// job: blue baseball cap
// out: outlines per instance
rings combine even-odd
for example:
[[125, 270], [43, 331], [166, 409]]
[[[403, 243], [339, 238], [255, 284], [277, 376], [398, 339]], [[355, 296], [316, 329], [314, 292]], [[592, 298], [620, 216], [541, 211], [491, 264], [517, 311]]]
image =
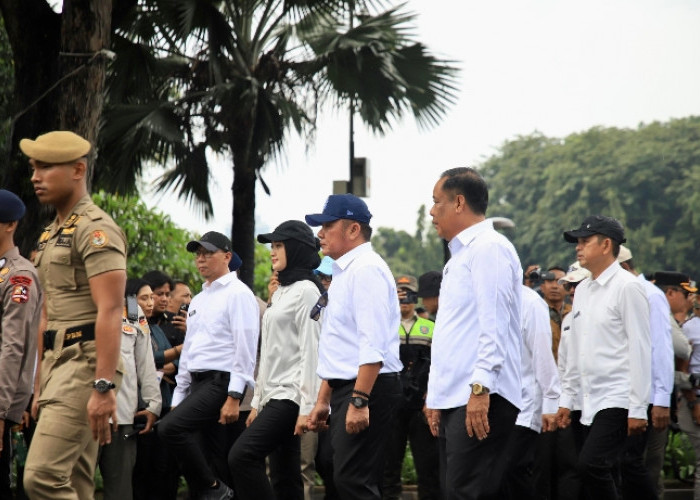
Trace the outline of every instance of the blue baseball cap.
[[348, 219], [363, 223], [369, 223], [372, 216], [365, 202], [356, 196], [351, 194], [342, 194], [338, 195], [330, 195], [326, 202], [322, 213], [307, 215], [305, 217], [306, 222], [311, 226], [319, 226], [325, 223], [341, 219]]
[[25, 213], [26, 209], [25, 205], [19, 197], [10, 191], [4, 189], [0, 189], [0, 222], [5, 223], [15, 222], [21, 219]]
[[236, 252], [232, 252], [232, 255], [228, 265], [230, 272], [234, 272], [240, 268], [242, 264], [242, 260]]

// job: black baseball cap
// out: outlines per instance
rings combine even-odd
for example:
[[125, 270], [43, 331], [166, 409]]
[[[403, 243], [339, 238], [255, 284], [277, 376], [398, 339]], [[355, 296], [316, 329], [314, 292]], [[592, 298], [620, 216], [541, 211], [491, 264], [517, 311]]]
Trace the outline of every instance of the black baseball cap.
[[191, 241], [187, 244], [186, 248], [188, 252], [196, 252], [200, 246], [211, 252], [219, 250], [226, 252], [232, 252], [232, 246], [229, 238], [221, 233], [213, 231], [211, 231], [204, 234], [199, 240]]
[[281, 224], [271, 233], [260, 234], [256, 237], [259, 243], [270, 243], [274, 241], [296, 240], [313, 248], [318, 250], [318, 241], [310, 227], [302, 221], [296, 220], [289, 220]]
[[654, 273], [653, 277], [654, 279], [654, 283], [658, 286], [677, 286], [690, 293], [696, 293], [698, 289], [697, 288], [694, 281], [690, 279], [690, 276], [684, 273], [673, 271], [659, 271]]
[[341, 219], [345, 219], [354, 220], [361, 223], [369, 223], [372, 216], [365, 202], [357, 196], [350, 194], [340, 194], [336, 195], [330, 195], [327, 200], [322, 213], [306, 215], [305, 220], [311, 226], [319, 226], [325, 223]]
[[586, 238], [595, 234], [601, 234], [610, 238], [619, 243], [627, 242], [624, 236], [624, 230], [622, 224], [615, 218], [599, 215], [593, 215], [585, 218], [580, 227], [563, 233], [565, 240], [570, 243], [577, 243], [579, 238]]

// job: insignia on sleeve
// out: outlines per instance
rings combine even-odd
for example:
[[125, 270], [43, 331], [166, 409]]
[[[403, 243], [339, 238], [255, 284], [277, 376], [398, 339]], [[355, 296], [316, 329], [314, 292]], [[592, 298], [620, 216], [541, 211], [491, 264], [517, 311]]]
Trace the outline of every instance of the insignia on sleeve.
[[427, 334], [429, 333], [429, 329], [428, 326], [420, 326], [420, 330], [419, 328], [421, 334]]
[[122, 331], [125, 333], [129, 334], [136, 333], [135, 328], [130, 325], [124, 324], [122, 327]]
[[15, 285], [12, 291], [11, 300], [16, 303], [26, 303], [29, 298], [29, 290], [27, 286], [21, 285]]
[[32, 283], [32, 279], [28, 277], [24, 276], [12, 276], [14, 277], [10, 278], [10, 282], [14, 285], [23, 285], [27, 287], [29, 287]]
[[108, 241], [108, 237], [107, 237], [106, 233], [100, 230], [95, 230], [97, 231], [93, 231], [90, 241], [90, 245], [96, 248], [101, 248], [105, 246]]

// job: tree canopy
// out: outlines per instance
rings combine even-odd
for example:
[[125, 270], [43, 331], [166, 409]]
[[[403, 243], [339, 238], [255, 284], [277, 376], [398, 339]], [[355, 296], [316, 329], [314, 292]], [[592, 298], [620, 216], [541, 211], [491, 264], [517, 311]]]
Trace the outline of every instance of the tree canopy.
[[648, 273], [664, 269], [688, 272], [695, 278], [700, 277], [700, 263], [697, 258], [697, 250], [700, 246], [700, 195], [697, 187], [700, 180], [700, 117], [691, 117], [662, 123], [641, 124], [637, 129], [604, 128], [598, 127], [560, 139], [536, 133], [506, 142], [497, 153], [478, 167], [490, 187], [489, 216], [509, 216], [516, 224], [513, 239], [524, 266], [530, 263], [567, 266], [576, 259], [574, 247], [563, 240], [562, 231], [578, 227], [586, 215], [603, 214], [618, 218], [625, 226], [627, 242], [639, 270]]

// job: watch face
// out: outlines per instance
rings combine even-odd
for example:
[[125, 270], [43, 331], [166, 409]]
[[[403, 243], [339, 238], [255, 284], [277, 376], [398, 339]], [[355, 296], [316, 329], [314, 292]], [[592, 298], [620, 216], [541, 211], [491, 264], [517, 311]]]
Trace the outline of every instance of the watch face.
[[352, 397], [351, 400], [351, 404], [357, 408], [360, 409], [365, 407], [368, 406], [368, 400], [358, 396], [359, 397]]

